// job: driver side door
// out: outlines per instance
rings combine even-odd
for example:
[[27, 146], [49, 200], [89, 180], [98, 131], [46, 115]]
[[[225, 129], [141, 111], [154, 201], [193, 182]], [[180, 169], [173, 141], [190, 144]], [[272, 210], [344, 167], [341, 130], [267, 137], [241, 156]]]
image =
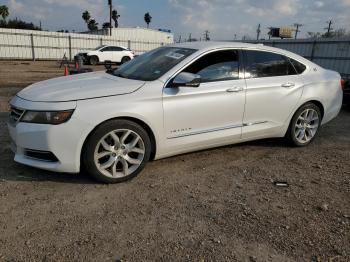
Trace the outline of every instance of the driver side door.
[[196, 88], [190, 87], [171, 87], [171, 81], [163, 90], [164, 127], [167, 144], [174, 152], [187, 151], [186, 149], [195, 149], [206, 148], [212, 146], [228, 144], [235, 140], [239, 140], [241, 136], [242, 124], [245, 102], [245, 93], [246, 87], [243, 75], [240, 71], [240, 56], [241, 52], [238, 50], [223, 50], [212, 52], [204, 55], [194, 61], [181, 71], [190, 73], [197, 74], [201, 77], [201, 81], [200, 86]]

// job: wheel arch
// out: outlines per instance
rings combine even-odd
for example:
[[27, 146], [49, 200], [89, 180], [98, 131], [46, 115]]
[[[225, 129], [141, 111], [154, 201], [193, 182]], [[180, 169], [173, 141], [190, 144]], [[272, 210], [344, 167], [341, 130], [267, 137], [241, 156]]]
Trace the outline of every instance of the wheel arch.
[[153, 160], [156, 154], [157, 146], [156, 139], [153, 131], [149, 125], [145, 122], [142, 120], [135, 117], [125, 116], [119, 116], [121, 117], [116, 117], [107, 119], [95, 126], [88, 134], [85, 138], [83, 144], [81, 148], [80, 157], [80, 168], [81, 170], [82, 156], [84, 151], [88, 140], [93, 133], [98, 127], [107, 122], [113, 120], [128, 120], [134, 122], [138, 124], [143, 128], [144, 128], [146, 132], [149, 136], [151, 141], [151, 147], [152, 145], [150, 160]]
[[298, 109], [294, 112], [293, 116], [297, 110], [301, 107], [308, 103], [312, 103], [316, 105], [318, 108], [319, 106], [319, 108], [321, 112], [321, 119], [322, 121], [325, 112], [323, 111], [325, 110], [323, 105], [320, 101], [316, 100], [310, 100], [306, 102], [305, 102], [297, 108]]

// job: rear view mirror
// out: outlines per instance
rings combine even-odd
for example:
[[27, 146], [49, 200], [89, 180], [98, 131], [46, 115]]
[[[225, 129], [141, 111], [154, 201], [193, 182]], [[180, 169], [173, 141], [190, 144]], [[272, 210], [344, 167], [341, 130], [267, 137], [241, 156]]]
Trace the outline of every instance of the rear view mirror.
[[182, 72], [176, 76], [172, 82], [171, 87], [182, 87], [180, 86], [187, 87], [199, 87], [201, 81], [201, 77], [198, 75], [190, 73], [184, 72]]

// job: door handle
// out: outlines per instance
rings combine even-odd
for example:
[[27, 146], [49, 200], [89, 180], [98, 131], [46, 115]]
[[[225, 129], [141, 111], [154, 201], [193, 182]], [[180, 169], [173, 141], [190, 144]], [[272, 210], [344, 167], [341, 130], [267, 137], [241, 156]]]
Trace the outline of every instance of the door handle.
[[282, 84], [281, 86], [286, 88], [290, 88], [295, 86], [295, 83], [289, 82]]
[[225, 91], [227, 92], [239, 92], [243, 91], [243, 88], [241, 87], [232, 87], [234, 88], [230, 88]]

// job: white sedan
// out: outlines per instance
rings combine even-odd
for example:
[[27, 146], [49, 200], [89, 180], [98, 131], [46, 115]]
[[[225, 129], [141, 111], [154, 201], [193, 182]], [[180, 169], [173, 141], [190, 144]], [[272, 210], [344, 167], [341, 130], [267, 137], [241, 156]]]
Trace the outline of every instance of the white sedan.
[[169, 45], [151, 51], [140, 56], [110, 73], [97, 72], [58, 78], [33, 84], [19, 92], [10, 102], [12, 108], [8, 126], [15, 154], [15, 162], [52, 171], [76, 173], [83, 169], [100, 181], [111, 183], [127, 180], [138, 174], [149, 160], [158, 159], [193, 151], [263, 138], [286, 137], [293, 146], [306, 146], [314, 139], [321, 125], [335, 118], [341, 109], [342, 101], [341, 79], [339, 74], [325, 69], [291, 52], [260, 45], [241, 43], [200, 42]]
[[122, 64], [127, 62], [134, 58], [134, 52], [124, 47], [118, 46], [112, 46], [102, 45], [90, 51], [82, 51], [77, 54], [83, 57], [84, 62], [94, 65], [108, 61], [116, 63], [120, 63]]

